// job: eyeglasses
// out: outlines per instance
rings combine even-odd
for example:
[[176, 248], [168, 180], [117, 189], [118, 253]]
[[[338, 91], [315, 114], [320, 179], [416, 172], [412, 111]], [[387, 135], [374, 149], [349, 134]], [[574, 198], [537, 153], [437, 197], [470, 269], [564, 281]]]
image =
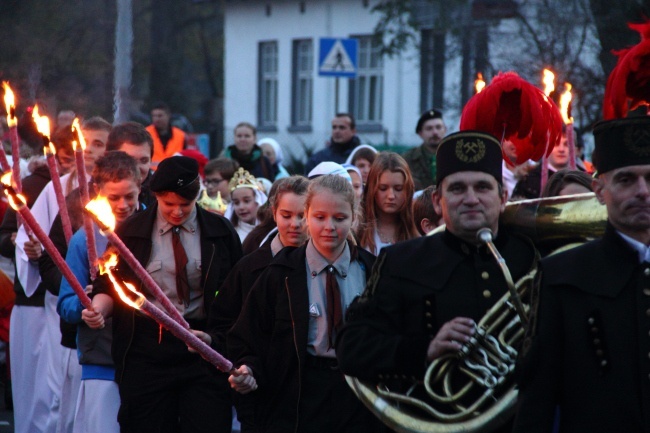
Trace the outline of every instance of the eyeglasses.
[[215, 185], [215, 186], [224, 181], [226, 180], [224, 179], [220, 179], [216, 178], [218, 179], [205, 179], [204, 183], [208, 186]]

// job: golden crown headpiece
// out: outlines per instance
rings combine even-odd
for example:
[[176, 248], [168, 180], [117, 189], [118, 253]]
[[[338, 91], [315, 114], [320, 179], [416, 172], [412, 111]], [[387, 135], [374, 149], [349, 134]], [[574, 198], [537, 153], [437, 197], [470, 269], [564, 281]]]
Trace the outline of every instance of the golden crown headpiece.
[[217, 192], [217, 196], [213, 199], [208, 196], [205, 188], [202, 193], [201, 198], [197, 202], [200, 206], [207, 210], [215, 212], [223, 215], [227, 207], [227, 203], [222, 199], [220, 190]]
[[229, 183], [229, 188], [232, 193], [235, 189], [244, 188], [250, 188], [260, 190], [260, 186], [255, 177], [243, 168], [240, 167], [235, 173], [231, 179]]

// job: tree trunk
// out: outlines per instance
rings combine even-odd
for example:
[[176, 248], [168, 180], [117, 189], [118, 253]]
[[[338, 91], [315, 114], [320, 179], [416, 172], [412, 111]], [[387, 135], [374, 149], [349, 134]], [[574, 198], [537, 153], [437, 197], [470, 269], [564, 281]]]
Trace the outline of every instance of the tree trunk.
[[644, 16], [650, 16], [650, 6], [647, 0], [617, 0], [615, 7], [611, 0], [590, 0], [591, 9], [601, 45], [600, 61], [605, 75], [608, 76], [615, 66], [618, 58], [612, 54], [612, 50], [618, 50], [638, 43], [640, 38], [637, 32], [630, 30], [627, 26], [627, 22], [640, 22]]

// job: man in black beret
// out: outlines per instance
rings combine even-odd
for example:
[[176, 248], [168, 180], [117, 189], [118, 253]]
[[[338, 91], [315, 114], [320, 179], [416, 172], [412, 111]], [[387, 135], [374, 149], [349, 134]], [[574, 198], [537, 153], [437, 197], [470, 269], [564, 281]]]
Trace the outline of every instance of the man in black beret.
[[[497, 262], [484, 243], [477, 238], [478, 231], [485, 228], [490, 230], [496, 246], [504, 258], [515, 281], [535, 270], [537, 261], [536, 251], [528, 239], [511, 234], [498, 224], [506, 203], [506, 193], [501, 184], [502, 151], [498, 139], [482, 132], [464, 131], [446, 136], [437, 147], [437, 188], [432, 197], [435, 210], [442, 215], [446, 229], [433, 235], [398, 243], [381, 251], [365, 292], [349, 307], [346, 324], [338, 338], [336, 350], [343, 373], [367, 380], [384, 383], [392, 390], [405, 390], [416, 386], [415, 395], [423, 395], [421, 385], [428, 363], [443, 356], [454, 357], [476, 332], [476, 324], [507, 291], [506, 279]], [[509, 426], [501, 426], [502, 431], [509, 431]], [[422, 397], [427, 405], [432, 401]], [[433, 417], [430, 421], [441, 422]]]
[[594, 191], [599, 201], [607, 207], [608, 221], [604, 237], [561, 254], [548, 257], [541, 262], [541, 280], [533, 292], [537, 300], [524, 344], [524, 352], [520, 366], [520, 402], [514, 432], [550, 432], [559, 406], [559, 430], [565, 432], [650, 432], [650, 116], [601, 122], [594, 128], [595, 146], [593, 161], [598, 174], [593, 183]]
[[447, 129], [442, 117], [443, 115], [441, 111], [435, 108], [427, 111], [422, 114], [419, 119], [416, 126], [416, 133], [420, 136], [423, 141], [421, 145], [406, 152], [403, 156], [407, 162], [411, 171], [415, 185], [415, 190], [421, 190], [435, 183], [436, 175], [436, 163], [435, 156], [438, 145], [447, 133]]
[[[173, 192], [180, 195], [187, 187], [195, 182], [199, 182], [199, 169], [198, 162], [192, 158], [181, 156], [177, 156], [164, 159], [158, 166], [158, 170], [154, 174], [151, 179], [150, 188], [153, 193], [167, 192]], [[197, 199], [195, 194], [190, 200]]]

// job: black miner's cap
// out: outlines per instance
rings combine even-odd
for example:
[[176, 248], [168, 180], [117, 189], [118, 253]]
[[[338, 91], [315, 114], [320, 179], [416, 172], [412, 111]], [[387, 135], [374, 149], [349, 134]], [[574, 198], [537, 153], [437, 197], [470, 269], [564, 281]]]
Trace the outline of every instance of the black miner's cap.
[[502, 185], [502, 150], [499, 141], [492, 135], [477, 131], [461, 131], [447, 136], [441, 141], [438, 147], [436, 157], [436, 182], [438, 186], [445, 177], [454, 173], [464, 171], [478, 171], [487, 173], [493, 176]]
[[599, 174], [618, 168], [635, 165], [645, 165], [650, 164], [650, 116], [642, 116], [598, 122], [594, 129], [595, 148], [592, 157], [592, 161]]

